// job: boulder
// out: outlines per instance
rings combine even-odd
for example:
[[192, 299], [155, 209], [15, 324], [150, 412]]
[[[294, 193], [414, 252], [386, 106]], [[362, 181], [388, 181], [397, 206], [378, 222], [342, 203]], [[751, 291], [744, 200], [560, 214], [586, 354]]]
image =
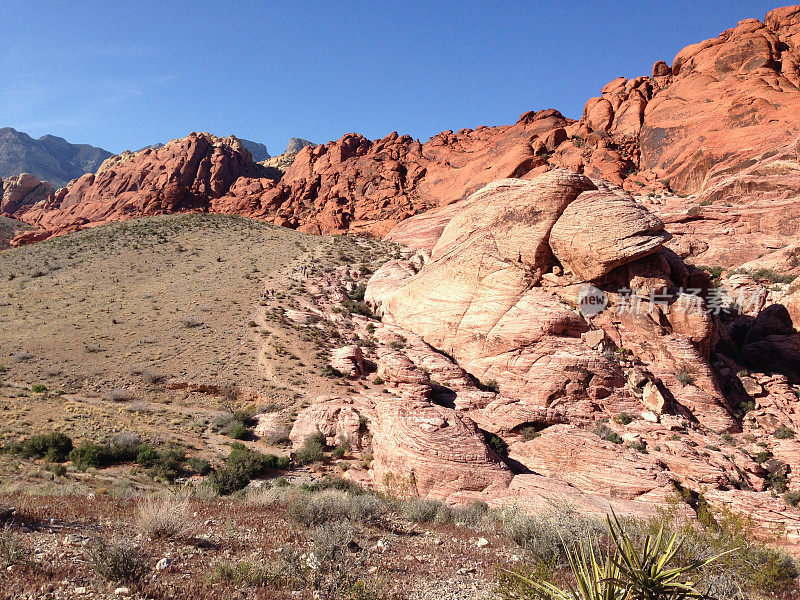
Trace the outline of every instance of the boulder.
[[[588, 281], [600, 278], [619, 266], [658, 251], [669, 236], [664, 230], [664, 224], [643, 206], [637, 203], [627, 194], [609, 190], [599, 190], [583, 193], [566, 208], [552, 227], [549, 243], [554, 253], [564, 267], [583, 280]], [[587, 226], [587, 218], [591, 218], [591, 226]]]

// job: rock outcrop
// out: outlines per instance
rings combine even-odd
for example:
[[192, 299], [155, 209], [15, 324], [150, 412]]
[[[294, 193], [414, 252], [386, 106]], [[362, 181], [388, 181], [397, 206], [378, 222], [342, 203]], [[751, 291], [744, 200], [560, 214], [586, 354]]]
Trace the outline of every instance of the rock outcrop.
[[13, 214], [25, 208], [48, 199], [55, 192], [48, 181], [40, 181], [37, 176], [29, 173], [23, 173], [19, 175], [8, 177], [4, 180], [0, 179], [0, 214]]
[[[556, 422], [596, 412], [591, 406], [601, 404], [622, 406], [628, 399], [622, 365], [604, 352], [612, 347], [589, 344], [586, 332], [598, 329], [647, 368], [667, 395], [691, 417], [712, 428], [724, 430], [737, 427], [703, 352], [713, 325], [703, 316], [702, 297], [695, 296], [701, 315], [688, 317], [693, 307], [682, 307], [682, 297], [675, 291], [687, 276], [687, 267], [663, 254], [664, 235], [659, 221], [621, 192], [595, 192], [591, 180], [579, 174], [556, 169], [531, 180], [500, 180], [469, 197], [443, 230], [428, 260], [418, 271], [410, 264], [390, 263], [375, 273], [367, 288], [366, 297], [388, 322], [417, 333], [430, 345], [450, 355], [480, 381], [496, 381], [502, 397], [477, 409], [475, 420], [493, 430], [511, 430], [528, 422]], [[589, 281], [604, 289], [611, 309], [600, 315], [582, 314], [578, 310], [580, 284]], [[602, 227], [570, 212], [575, 204], [585, 214], [600, 215]], [[626, 220], [603, 219], [603, 213], [625, 212], [633, 217]], [[686, 369], [691, 369], [692, 386], [680, 381]], [[621, 292], [623, 288], [634, 291], [635, 303]], [[566, 258], [567, 273], [557, 259], [559, 254]], [[654, 392], [650, 388], [647, 400], [653, 402]]]

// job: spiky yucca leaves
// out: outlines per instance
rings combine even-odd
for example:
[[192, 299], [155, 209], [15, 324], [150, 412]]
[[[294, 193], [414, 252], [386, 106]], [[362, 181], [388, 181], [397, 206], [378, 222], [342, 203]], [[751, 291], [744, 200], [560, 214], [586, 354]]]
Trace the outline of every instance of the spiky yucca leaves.
[[678, 540], [677, 533], [665, 538], [663, 523], [654, 537], [648, 534], [639, 549], [633, 544], [615, 514], [612, 513], [613, 517], [606, 517], [611, 536], [617, 551], [612, 559], [620, 574], [614, 578], [615, 583], [625, 590], [625, 600], [681, 600], [702, 599], [710, 597], [697, 590], [689, 579], [690, 575], [733, 550], [685, 565], [677, 567], [668, 567], [682, 550], [683, 542]]
[[560, 587], [548, 581], [531, 578], [517, 572], [502, 570], [505, 576], [516, 580], [520, 585], [523, 597], [547, 600], [710, 600], [709, 596], [698, 591], [690, 580], [691, 575], [726, 553], [678, 567], [669, 566], [682, 550], [682, 544], [675, 534], [665, 537], [663, 524], [655, 536], [648, 535], [640, 547], [635, 546], [614, 513], [612, 518], [607, 516], [607, 523], [614, 548], [609, 551], [601, 552], [595, 551], [596, 545], [590, 536], [585, 544], [566, 549], [570, 571], [576, 583]]
[[562, 589], [547, 581], [537, 581], [521, 574], [508, 571], [503, 571], [520, 581], [533, 598], [541, 598], [551, 600], [624, 600], [623, 589], [617, 584], [620, 574], [619, 569], [615, 562], [609, 554], [602, 558], [595, 550], [591, 536], [587, 545], [577, 545], [571, 549], [565, 548], [569, 565], [575, 580], [575, 585], [568, 584], [567, 589]]

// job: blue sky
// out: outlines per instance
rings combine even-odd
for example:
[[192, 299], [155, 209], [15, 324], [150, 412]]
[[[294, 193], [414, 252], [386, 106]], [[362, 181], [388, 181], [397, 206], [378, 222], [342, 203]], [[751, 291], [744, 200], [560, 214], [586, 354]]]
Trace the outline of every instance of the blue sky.
[[0, 43], [0, 126], [11, 126], [37, 137], [49, 133], [117, 152], [203, 130], [264, 142], [272, 154], [278, 154], [292, 135], [324, 143], [353, 130], [375, 139], [395, 130], [425, 140], [441, 130], [510, 123], [527, 110], [555, 107], [570, 117], [579, 117], [584, 102], [614, 77], [648, 74], [655, 60], [671, 61], [682, 46], [714, 36], [744, 18], [759, 18], [778, 3], [757, 1], [703, 2], [586, 1], [564, 2], [420, 2], [307, 2], [295, 0], [288, 2], [14, 2], [4, 2], [0, 12], [4, 25]]

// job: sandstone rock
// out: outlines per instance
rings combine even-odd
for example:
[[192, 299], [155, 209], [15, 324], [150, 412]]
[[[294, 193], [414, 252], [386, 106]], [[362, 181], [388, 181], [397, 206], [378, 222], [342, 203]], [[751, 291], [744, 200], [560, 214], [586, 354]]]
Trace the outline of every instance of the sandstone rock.
[[331, 367], [352, 378], [357, 378], [365, 374], [363, 351], [359, 346], [352, 345], [331, 350], [330, 363]]
[[642, 392], [642, 403], [647, 410], [658, 415], [663, 413], [667, 402], [663, 395], [655, 384], [651, 381], [647, 381]]
[[[566, 208], [552, 227], [550, 245], [559, 261], [582, 280], [593, 280], [599, 278], [619, 266], [646, 255], [656, 252], [669, 237], [663, 230], [663, 223], [629, 196], [618, 192], [599, 190], [582, 194]], [[586, 227], [587, 215], [591, 215], [592, 227]]]
[[517, 261], [536, 269], [542, 269], [550, 264], [551, 254], [548, 244], [548, 236], [553, 225], [568, 205], [584, 191], [595, 187], [588, 178], [567, 171], [555, 170], [540, 176], [531, 181], [506, 179], [493, 182], [471, 196], [455, 217], [446, 226], [432, 252], [432, 258], [441, 257], [457, 245], [474, 240], [496, 247], [496, 255], [502, 260]]
[[24, 208], [48, 199], [54, 192], [53, 188], [47, 181], [40, 181], [38, 177], [29, 173], [23, 173], [17, 176], [8, 177], [4, 180], [0, 179], [0, 190], [3, 194], [0, 198], [0, 215], [13, 216]]
[[453, 410], [423, 402], [410, 402], [394, 400], [379, 403], [376, 407], [372, 470], [374, 480], [397, 492], [419, 496], [447, 499], [453, 494], [467, 490], [480, 491], [505, 488], [512, 479], [511, 471], [486, 447], [482, 434], [469, 418]]
[[300, 411], [292, 427], [289, 437], [295, 447], [300, 447], [309, 436], [320, 433], [326, 437], [326, 443], [332, 447], [346, 440], [352, 449], [362, 448], [362, 432], [361, 415], [353, 405], [351, 401], [334, 398], [321, 397], [312, 405]]
[[662, 486], [668, 482], [659, 469], [645, 461], [639, 453], [602, 440], [598, 436], [570, 425], [555, 425], [544, 430], [540, 436], [530, 441], [512, 444], [509, 456], [537, 473], [566, 481], [584, 492], [601, 494], [610, 497], [634, 499]]

